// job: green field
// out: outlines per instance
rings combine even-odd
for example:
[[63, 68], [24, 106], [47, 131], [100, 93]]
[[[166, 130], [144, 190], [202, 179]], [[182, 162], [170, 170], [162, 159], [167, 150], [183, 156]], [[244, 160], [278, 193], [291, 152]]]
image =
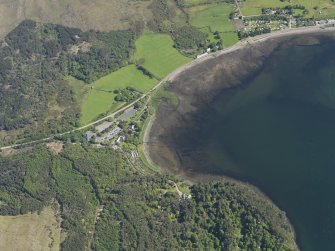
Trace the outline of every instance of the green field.
[[144, 67], [157, 77], [162, 79], [167, 75], [180, 66], [192, 60], [188, 58], [179, 53], [173, 46], [173, 41], [169, 35], [153, 33], [146, 30], [143, 35], [136, 41], [136, 52], [134, 56], [135, 60]]
[[99, 115], [106, 112], [117, 109], [125, 103], [115, 102], [114, 99], [116, 95], [112, 92], [116, 89], [128, 87], [132, 87], [141, 92], [146, 92], [156, 84], [157, 80], [149, 78], [137, 69], [135, 65], [129, 65], [100, 79], [96, 81], [91, 85], [91, 89], [87, 95], [82, 102], [81, 107], [82, 109], [81, 124], [87, 124]]
[[222, 36], [223, 42], [224, 47], [229, 47], [233, 45], [239, 41], [238, 37], [236, 32], [223, 32], [225, 33], [220, 33], [221, 38]]
[[184, 0], [185, 5], [188, 6], [197, 5], [204, 4], [208, 4], [208, 0]]
[[[335, 17], [335, 7], [334, 3], [330, 0], [292, 0], [289, 2], [285, 1], [284, 3], [279, 0], [245, 0], [241, 5], [241, 11], [244, 16], [259, 15], [261, 14], [261, 9], [269, 7], [283, 7], [287, 5], [294, 5], [299, 4], [305, 6], [309, 11], [308, 17], [325, 17], [323, 18]], [[314, 7], [318, 7], [316, 11]]]
[[212, 32], [218, 31], [221, 32], [228, 32], [235, 31], [234, 24], [229, 18], [229, 14], [235, 10], [235, 5], [222, 3], [222, 4], [205, 5], [201, 5], [189, 8], [187, 11], [189, 13], [190, 17], [191, 24], [196, 27], [209, 27]]
[[[231, 31], [229, 32], [219, 32], [220, 36], [223, 41], [223, 46], [227, 48], [233, 45], [239, 41], [238, 36], [236, 32]], [[218, 43], [216, 42], [220, 41], [216, 38], [215, 37], [214, 33], [210, 31], [208, 27], [198, 29], [201, 31], [208, 34], [208, 40], [209, 40], [212, 42]]]
[[[235, 5], [223, 3], [224, 4], [199, 5], [191, 7], [186, 9], [190, 16], [190, 20], [192, 25], [198, 28], [209, 35], [208, 39], [212, 42], [217, 42], [217, 39], [214, 38], [214, 32], [218, 30], [223, 41], [223, 47], [229, 47], [238, 42], [238, 37], [235, 31], [234, 23], [229, 18], [230, 13], [235, 10]], [[196, 2], [194, 0], [194, 5]]]
[[0, 250], [20, 251], [25, 250], [43, 251], [47, 250], [52, 251], [58, 251], [60, 248], [60, 219], [58, 219], [54, 210], [48, 207], [44, 209], [41, 213], [29, 213], [24, 215], [14, 216], [0, 216]]
[[266, 0], [247, 0], [242, 3], [238, 3], [240, 4], [242, 14], [245, 16], [259, 15], [262, 14], [261, 8], [271, 7], [283, 7], [287, 5], [287, 2], [282, 2], [279, 0], [270, 0], [272, 1]]

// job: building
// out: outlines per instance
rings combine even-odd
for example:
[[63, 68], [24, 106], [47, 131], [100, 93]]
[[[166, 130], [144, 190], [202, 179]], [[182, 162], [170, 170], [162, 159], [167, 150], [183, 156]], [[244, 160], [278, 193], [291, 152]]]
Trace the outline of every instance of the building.
[[208, 55], [208, 52], [198, 55], [197, 55], [196, 59], [197, 57], [197, 59], [202, 58]]
[[122, 129], [121, 128], [117, 126], [118, 127], [116, 127], [112, 130], [104, 135], [100, 137], [96, 137], [95, 141], [98, 143], [100, 143], [112, 140], [115, 137], [120, 133]]
[[123, 121], [125, 121], [129, 118], [133, 116], [136, 112], [137, 110], [133, 107], [132, 107], [128, 109], [120, 116], [120, 120]]
[[84, 134], [84, 138], [85, 137], [87, 141], [89, 141], [94, 137], [96, 137], [96, 133], [95, 133], [92, 131], [88, 131]]
[[102, 132], [109, 128], [113, 123], [114, 122], [110, 122], [106, 121], [101, 124], [95, 127], [95, 128], [97, 131], [98, 132]]

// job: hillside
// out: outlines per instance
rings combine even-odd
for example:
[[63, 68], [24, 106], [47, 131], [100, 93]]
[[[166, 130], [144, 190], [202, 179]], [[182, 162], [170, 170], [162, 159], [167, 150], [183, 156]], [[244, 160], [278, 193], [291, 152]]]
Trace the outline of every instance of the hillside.
[[[10, 249], [15, 231], [19, 234], [17, 241], [22, 249], [39, 244], [37, 249], [44, 250], [46, 246], [66, 251], [79, 250], [244, 250], [298, 250], [293, 228], [285, 214], [260, 192], [252, 186], [235, 181], [207, 182], [186, 181], [178, 177], [167, 175], [145, 157], [144, 145], [151, 142], [143, 136], [161, 101], [165, 100], [174, 110], [180, 101], [170, 88], [178, 82], [162, 81], [171, 72], [200, 56], [227, 48], [243, 38], [269, 32], [317, 24], [319, 19], [335, 17], [335, 4], [330, 0], [322, 0], [320, 6], [312, 6], [319, 1], [306, 1], [286, 0], [263, 1], [255, 0], [38, 0], [3, 0], [0, 5], [0, 147], [5, 146], [0, 152], [0, 232], [5, 248]], [[196, 98], [208, 97], [203, 91], [200, 96], [189, 95]], [[200, 160], [193, 165], [194, 170], [202, 164]], [[211, 65], [207, 60], [206, 66], [218, 70], [215, 65]], [[226, 65], [234, 68], [236, 64], [231, 62]], [[122, 119], [129, 109], [131, 114]], [[166, 129], [167, 123], [160, 127]], [[192, 85], [189, 90], [197, 89]]]
[[88, 31], [84, 32], [79, 29], [50, 24], [43, 24], [32, 21], [26, 20], [8, 34], [1, 43], [0, 50], [0, 60], [1, 64], [0, 75], [0, 106], [4, 108], [0, 112], [0, 130], [18, 130], [22, 128], [26, 129], [25, 134], [34, 134], [30, 136], [46, 133], [56, 133], [77, 126], [80, 111], [72, 90], [65, 80], [68, 75], [80, 80], [89, 83], [127, 64], [134, 49], [135, 34], [131, 30], [104, 32]]
[[151, 1], [117, 0], [96, 0], [92, 1], [84, 0], [64, 0], [60, 1], [48, 0], [5, 0], [0, 2], [0, 37], [5, 35], [21, 22], [26, 19], [30, 19], [46, 23], [52, 23], [66, 25], [66, 26], [80, 28], [84, 30], [94, 29], [108, 31], [112, 30], [127, 29], [131, 27], [134, 22], [138, 21], [147, 22], [152, 16], [151, 11], [147, 8]]

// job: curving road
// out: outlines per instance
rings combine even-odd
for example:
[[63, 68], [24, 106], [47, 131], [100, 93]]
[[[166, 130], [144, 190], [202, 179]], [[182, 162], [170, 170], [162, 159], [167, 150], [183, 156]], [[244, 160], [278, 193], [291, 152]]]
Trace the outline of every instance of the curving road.
[[316, 26], [310, 26], [312, 27], [307, 27], [288, 29], [266, 34], [261, 35], [252, 38], [250, 37], [244, 40], [240, 41], [234, 45], [226, 49], [221, 50], [207, 55], [201, 58], [196, 59], [182, 66], [175, 70], [163, 79], [156, 85], [151, 89], [140, 97], [134, 101], [121, 108], [114, 112], [102, 118], [83, 126], [74, 129], [63, 133], [53, 135], [46, 138], [41, 139], [19, 144], [15, 144], [7, 146], [0, 147], [0, 151], [17, 147], [20, 147], [43, 142], [51, 140], [56, 136], [62, 136], [74, 132], [82, 130], [102, 122], [107, 119], [112, 118], [117, 114], [126, 110], [131, 107], [137, 102], [143, 98], [148, 96], [155, 90], [161, 86], [164, 82], [169, 81], [173, 81], [174, 78], [182, 72], [190, 68], [211, 58], [215, 57], [232, 52], [241, 48], [248, 44], [252, 44], [264, 41], [268, 39], [273, 38], [294, 34], [299, 34], [310, 33], [320, 31], [328, 31], [330, 30], [335, 31], [335, 27], [321, 29], [320, 27]]

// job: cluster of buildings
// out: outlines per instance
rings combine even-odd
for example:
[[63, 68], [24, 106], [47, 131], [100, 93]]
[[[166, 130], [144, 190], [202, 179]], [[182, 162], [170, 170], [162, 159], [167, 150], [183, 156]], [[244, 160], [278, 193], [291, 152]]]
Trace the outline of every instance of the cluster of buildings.
[[[94, 131], [91, 130], [86, 132], [84, 135], [87, 141], [92, 142], [92, 141], [99, 144], [106, 142], [113, 141], [111, 140], [116, 139], [113, 144], [113, 148], [117, 149], [119, 144], [121, 143], [121, 141], [125, 140], [125, 136], [123, 135], [122, 134], [122, 128], [117, 125], [116, 124], [114, 128], [110, 129], [113, 125], [115, 123], [110, 121], [106, 121], [96, 126]], [[129, 118], [133, 116], [137, 111], [133, 106], [125, 111], [124, 112], [120, 117], [120, 121], [125, 121]]]
[[335, 19], [326, 19], [324, 20], [319, 20], [315, 22], [317, 23], [314, 23], [318, 26], [327, 25], [335, 25]]

